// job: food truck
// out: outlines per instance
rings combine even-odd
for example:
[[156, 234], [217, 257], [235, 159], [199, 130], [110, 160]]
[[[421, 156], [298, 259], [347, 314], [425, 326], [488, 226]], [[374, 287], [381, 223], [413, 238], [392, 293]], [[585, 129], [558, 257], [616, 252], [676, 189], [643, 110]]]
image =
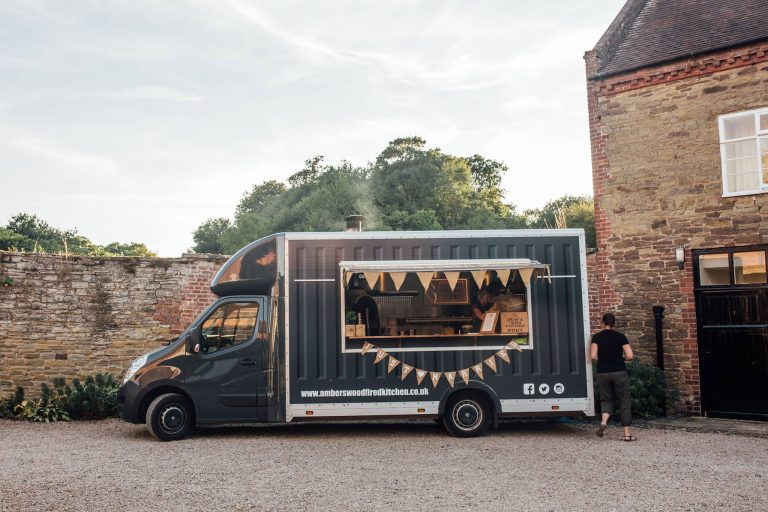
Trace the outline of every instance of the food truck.
[[145, 424], [159, 440], [181, 439], [196, 426], [219, 424], [397, 418], [431, 418], [441, 421], [451, 434], [462, 437], [479, 436], [502, 417], [545, 415], [594, 415], [591, 362], [588, 357], [589, 331], [585, 237], [582, 229], [516, 230], [322, 233], [278, 233], [253, 242], [236, 253], [221, 268], [210, 286], [217, 299], [174, 341], [134, 360], [127, 371], [117, 399], [122, 420]]

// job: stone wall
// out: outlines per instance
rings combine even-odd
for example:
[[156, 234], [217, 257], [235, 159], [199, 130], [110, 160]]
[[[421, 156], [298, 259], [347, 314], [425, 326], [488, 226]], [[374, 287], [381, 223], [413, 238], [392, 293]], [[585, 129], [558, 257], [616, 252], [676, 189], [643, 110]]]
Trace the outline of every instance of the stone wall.
[[131, 360], [177, 335], [214, 297], [209, 290], [210, 281], [225, 260], [221, 257], [197, 255], [179, 258], [106, 258], [72, 257], [65, 259], [58, 256], [0, 252], [0, 281], [9, 276], [14, 284], [0, 288], [0, 397], [7, 395], [15, 385], [22, 385], [30, 391], [36, 391], [39, 384], [60, 376], [71, 378], [99, 371], [108, 371], [120, 376]]
[[[612, 309], [618, 312], [619, 328], [626, 331], [642, 360], [655, 361], [655, 344], [652, 305], [666, 306], [665, 363], [668, 378], [682, 393], [687, 411], [700, 413], [700, 396], [693, 270], [691, 250], [765, 243], [768, 239], [768, 194], [728, 197], [722, 195], [718, 115], [768, 106], [768, 42], [605, 78], [589, 78], [588, 85], [598, 252], [596, 270], [601, 279], [597, 286], [598, 310]], [[675, 263], [675, 247], [686, 248], [686, 267], [679, 271]], [[586, 54], [588, 78], [595, 72], [594, 55]]]

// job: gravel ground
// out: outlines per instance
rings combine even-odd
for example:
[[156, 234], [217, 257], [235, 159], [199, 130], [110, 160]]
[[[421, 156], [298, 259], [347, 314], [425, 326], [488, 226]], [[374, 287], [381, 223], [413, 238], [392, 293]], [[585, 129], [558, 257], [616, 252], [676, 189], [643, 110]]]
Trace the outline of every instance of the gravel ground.
[[143, 427], [110, 420], [98, 422], [76, 422], [45, 425], [0, 420], [0, 511], [43, 510], [71, 511], [90, 510], [179, 510], [418, 510], [443, 511], [471, 508], [481, 510], [768, 510], [768, 439], [652, 429], [637, 429], [638, 443], [621, 442], [619, 428], [610, 428], [604, 439], [598, 439], [591, 424], [542, 422], [511, 422], [479, 439], [458, 439], [447, 436], [439, 425], [429, 422], [307, 424], [210, 429], [201, 430], [186, 440], [169, 443], [155, 442]]

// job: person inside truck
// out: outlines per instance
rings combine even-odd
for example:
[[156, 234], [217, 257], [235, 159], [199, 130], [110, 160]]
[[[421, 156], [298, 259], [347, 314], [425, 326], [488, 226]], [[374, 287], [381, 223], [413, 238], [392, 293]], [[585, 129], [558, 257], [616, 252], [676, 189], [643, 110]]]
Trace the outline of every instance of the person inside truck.
[[473, 326], [472, 328], [473, 332], [479, 332], [481, 326], [487, 312], [490, 311], [495, 311], [495, 303], [496, 295], [493, 290], [487, 287], [483, 287], [478, 293], [477, 301], [473, 307]]

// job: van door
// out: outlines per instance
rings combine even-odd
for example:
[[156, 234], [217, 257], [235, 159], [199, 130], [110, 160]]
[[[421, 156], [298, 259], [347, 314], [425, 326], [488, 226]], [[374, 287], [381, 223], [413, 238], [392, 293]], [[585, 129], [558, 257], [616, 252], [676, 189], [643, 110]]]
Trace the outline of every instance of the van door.
[[268, 334], [266, 301], [264, 297], [231, 297], [220, 301], [212, 307], [195, 328], [192, 334], [195, 344], [200, 343], [200, 352], [188, 354], [189, 368], [185, 383], [195, 402], [199, 423], [209, 423], [231, 421], [265, 421], [267, 417], [267, 379], [270, 362], [267, 356]]

